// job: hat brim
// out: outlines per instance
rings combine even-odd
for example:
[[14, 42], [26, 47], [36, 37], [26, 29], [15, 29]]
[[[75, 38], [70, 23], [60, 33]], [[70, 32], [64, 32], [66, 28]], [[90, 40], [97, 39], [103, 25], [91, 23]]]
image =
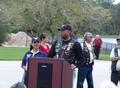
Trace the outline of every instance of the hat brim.
[[116, 41], [119, 41], [120, 39], [120, 38], [117, 38]]
[[73, 30], [63, 29], [58, 29], [58, 31], [65, 31], [66, 30], [71, 31]]

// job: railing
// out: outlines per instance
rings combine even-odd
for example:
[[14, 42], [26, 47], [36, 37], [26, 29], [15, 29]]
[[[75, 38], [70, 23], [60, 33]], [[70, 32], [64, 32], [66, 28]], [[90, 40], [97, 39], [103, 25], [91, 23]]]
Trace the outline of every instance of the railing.
[[[116, 47], [115, 41], [116, 43], [115, 39], [109, 38], [104, 38], [102, 39], [103, 41], [101, 48], [101, 52], [103, 52], [107, 54], [111, 54], [110, 53], [112, 49], [112, 48]], [[78, 40], [80, 43], [83, 42], [83, 38], [79, 38]]]
[[116, 47], [116, 44], [112, 43], [109, 43], [103, 42], [101, 49], [103, 51], [107, 54], [109, 54], [110, 53], [112, 49]]

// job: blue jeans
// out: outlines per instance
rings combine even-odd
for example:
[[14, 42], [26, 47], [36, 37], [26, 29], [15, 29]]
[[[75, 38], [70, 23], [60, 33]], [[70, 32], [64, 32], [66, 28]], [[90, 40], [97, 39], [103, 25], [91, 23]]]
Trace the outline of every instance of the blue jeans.
[[88, 88], [94, 88], [93, 82], [92, 69], [93, 69], [92, 65], [86, 65], [88, 66], [83, 66], [78, 68], [78, 75], [77, 88], [83, 88], [83, 84], [85, 79], [87, 80]]
[[28, 86], [28, 71], [25, 71], [24, 76], [24, 83], [27, 88]]

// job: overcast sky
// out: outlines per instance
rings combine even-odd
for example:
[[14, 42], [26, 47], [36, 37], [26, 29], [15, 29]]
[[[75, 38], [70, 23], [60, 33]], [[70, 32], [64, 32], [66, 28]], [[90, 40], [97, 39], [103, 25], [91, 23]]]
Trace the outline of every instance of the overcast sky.
[[115, 0], [114, 4], [116, 4], [120, 2], [120, 0]]

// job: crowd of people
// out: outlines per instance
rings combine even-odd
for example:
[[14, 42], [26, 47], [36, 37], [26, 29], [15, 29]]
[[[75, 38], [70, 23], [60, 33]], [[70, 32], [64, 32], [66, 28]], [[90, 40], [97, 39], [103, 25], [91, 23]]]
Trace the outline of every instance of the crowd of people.
[[[25, 71], [24, 80], [25, 85], [27, 86], [28, 74], [27, 68], [28, 64], [28, 59], [31, 57], [43, 57], [54, 58], [58, 58], [66, 60], [71, 66], [72, 71], [73, 70], [73, 88], [83, 88], [83, 86], [85, 79], [87, 80], [88, 88], [94, 88], [94, 82], [92, 73], [94, 64], [94, 56], [98, 61], [101, 48], [102, 42], [100, 35], [97, 34], [94, 39], [92, 33], [88, 32], [85, 33], [83, 37], [84, 37], [83, 42], [81, 43], [79, 43], [76, 39], [72, 37], [72, 33], [73, 29], [71, 25], [70, 24], [66, 24], [59, 28], [58, 30], [60, 34], [60, 38], [59, 38], [54, 42], [53, 42], [51, 46], [48, 42], [48, 38], [47, 34], [43, 33], [40, 36], [40, 38], [36, 37], [34, 37], [32, 38], [31, 47], [29, 51], [24, 55], [22, 62], [22, 67], [24, 70]], [[116, 48], [112, 49], [110, 57], [112, 62], [112, 67], [111, 65], [112, 70], [111, 77], [111, 81], [117, 86], [119, 80], [120, 82], [120, 37], [116, 38], [117, 44]], [[109, 87], [101, 87], [104, 88], [111, 88]], [[77, 80], [78, 81], [74, 81], [76, 78]], [[94, 50], [94, 54], [93, 52]]]

